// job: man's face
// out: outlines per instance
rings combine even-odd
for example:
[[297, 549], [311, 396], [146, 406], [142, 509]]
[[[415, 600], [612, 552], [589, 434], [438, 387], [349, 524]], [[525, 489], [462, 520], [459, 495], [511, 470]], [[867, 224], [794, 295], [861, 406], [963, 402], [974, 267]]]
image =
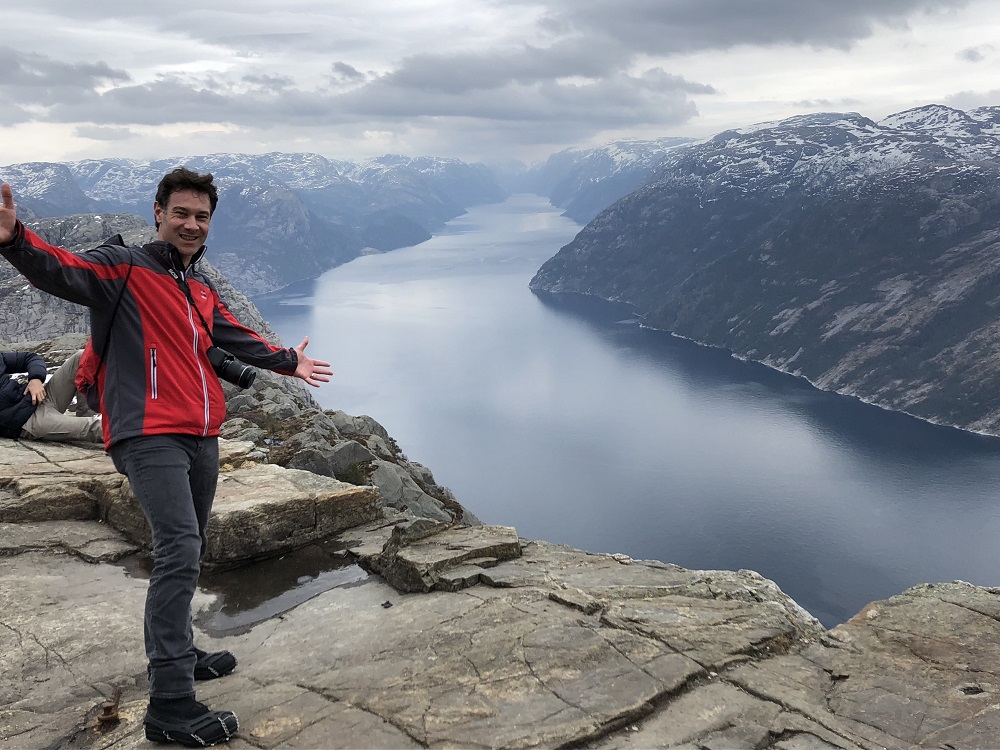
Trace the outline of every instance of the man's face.
[[211, 217], [211, 206], [209, 196], [205, 193], [187, 189], [174, 191], [169, 197], [166, 206], [160, 206], [159, 202], [154, 202], [154, 217], [159, 224], [158, 239], [171, 243], [179, 252], [186, 267], [190, 262], [191, 258], [203, 246], [208, 234]]

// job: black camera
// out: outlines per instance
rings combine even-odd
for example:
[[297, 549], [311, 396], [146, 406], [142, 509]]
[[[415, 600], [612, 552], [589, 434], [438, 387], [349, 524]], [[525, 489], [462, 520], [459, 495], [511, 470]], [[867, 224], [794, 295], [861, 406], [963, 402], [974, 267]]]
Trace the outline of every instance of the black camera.
[[257, 373], [255, 369], [236, 360], [232, 354], [213, 345], [205, 352], [215, 372], [219, 378], [242, 388], [248, 388], [255, 380]]

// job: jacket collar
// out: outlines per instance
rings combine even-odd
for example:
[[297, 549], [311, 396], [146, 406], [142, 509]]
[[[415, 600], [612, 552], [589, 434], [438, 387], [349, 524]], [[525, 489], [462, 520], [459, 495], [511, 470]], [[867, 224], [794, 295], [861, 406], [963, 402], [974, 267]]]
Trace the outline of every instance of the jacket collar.
[[[156, 240], [145, 246], [168, 270], [174, 270], [182, 273], [185, 271], [180, 254], [174, 245], [168, 242], [161, 240]], [[187, 270], [191, 270], [195, 265], [204, 255], [207, 250], [207, 245], [202, 245], [199, 249], [192, 257]]]

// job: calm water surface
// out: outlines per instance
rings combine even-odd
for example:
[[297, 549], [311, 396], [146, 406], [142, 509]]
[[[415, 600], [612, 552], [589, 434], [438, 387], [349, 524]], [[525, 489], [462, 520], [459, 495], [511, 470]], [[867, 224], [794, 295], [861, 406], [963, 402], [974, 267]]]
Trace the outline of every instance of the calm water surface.
[[473, 209], [423, 245], [353, 261], [300, 288], [255, 301], [288, 344], [310, 334], [310, 354], [332, 361], [335, 379], [315, 393], [325, 407], [374, 416], [396, 438], [409, 458], [423, 463], [483, 522], [515, 525], [521, 535], [599, 552], [615, 552], [702, 569], [753, 569], [772, 579], [828, 626], [848, 618], [871, 600], [887, 597], [919, 582], [961, 579], [984, 585], [1000, 585], [1000, 441], [931, 425], [815, 389], [797, 379], [658, 332], [640, 329], [625, 312], [604, 303], [536, 297], [526, 286], [536, 269], [580, 230], [539, 197], [517, 195], [504, 204]]

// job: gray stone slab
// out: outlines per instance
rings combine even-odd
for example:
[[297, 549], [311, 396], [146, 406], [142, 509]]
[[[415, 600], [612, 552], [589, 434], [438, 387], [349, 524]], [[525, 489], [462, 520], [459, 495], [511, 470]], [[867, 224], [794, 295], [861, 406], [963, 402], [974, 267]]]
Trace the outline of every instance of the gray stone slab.
[[776, 742], [771, 746], [776, 750], [839, 750], [844, 746], [829, 743], [821, 739], [812, 733], [805, 732], [801, 732], [789, 737]]
[[250, 559], [303, 545], [312, 541], [328, 538], [345, 529], [371, 521], [381, 516], [378, 489], [371, 486], [357, 486], [308, 472], [266, 464], [222, 474], [208, 527], [209, 543], [206, 562], [210, 564]]
[[[635, 748], [678, 747], [689, 743], [700, 748], [711, 747], [727, 742], [731, 748], [761, 747], [777, 717], [783, 710], [779, 705], [758, 699], [733, 686], [720, 683], [709, 683], [689, 691], [664, 704], [654, 716], [640, 723], [634, 730], [617, 733], [612, 737], [589, 745], [598, 750], [608, 750], [621, 747]], [[739, 734], [733, 733], [732, 729], [740, 729]]]
[[442, 524], [429, 529], [426, 535], [418, 533], [410, 541], [406, 532], [393, 532], [379, 553], [362, 559], [362, 563], [385, 578], [397, 589], [408, 592], [429, 591], [439, 587], [454, 591], [466, 584], [471, 585], [478, 582], [477, 576], [467, 567], [459, 575], [449, 572], [473, 560], [488, 561], [491, 566], [498, 561], [519, 557], [521, 549], [516, 530], [508, 526], [449, 526]]
[[[207, 527], [208, 547], [204, 560], [205, 566], [228, 565], [284, 552], [318, 540], [329, 538], [344, 530], [381, 517], [378, 489], [371, 486], [354, 486], [332, 478], [269, 464], [248, 466], [221, 473], [212, 513]], [[147, 548], [150, 544], [150, 531], [140, 507], [126, 482], [118, 492], [106, 492], [101, 495], [102, 516], [107, 522]]]
[[578, 610], [587, 614], [594, 614], [598, 612], [603, 608], [600, 602], [585, 592], [573, 587], [568, 586], [559, 588], [550, 592], [548, 597], [552, 600]]
[[356, 750], [360, 748], [378, 748], [382, 750], [414, 750], [423, 746], [385, 720], [359, 709], [341, 704], [334, 704], [331, 714], [306, 727], [280, 746], [289, 750], [315, 750], [320, 747], [326, 750]]
[[435, 590], [450, 591], [455, 592], [479, 584], [481, 580], [481, 575], [484, 569], [481, 565], [474, 563], [466, 563], [450, 569], [445, 570], [437, 574], [434, 586]]
[[0, 496], [0, 522], [11, 523], [56, 520], [91, 520], [97, 516], [98, 503], [94, 493], [77, 482], [67, 481], [67, 476], [60, 474], [29, 476], [12, 481]]
[[0, 467], [11, 467], [7, 469], [0, 468], [0, 476], [6, 475], [10, 470], [36, 463], [54, 463], [82, 461], [104, 457], [103, 447], [96, 445], [31, 440], [17, 441], [0, 438]]
[[114, 529], [95, 521], [46, 521], [48, 522], [12, 524], [0, 523], [0, 556], [8, 556], [46, 549], [65, 550], [88, 562], [112, 562], [139, 550], [138, 546]]

